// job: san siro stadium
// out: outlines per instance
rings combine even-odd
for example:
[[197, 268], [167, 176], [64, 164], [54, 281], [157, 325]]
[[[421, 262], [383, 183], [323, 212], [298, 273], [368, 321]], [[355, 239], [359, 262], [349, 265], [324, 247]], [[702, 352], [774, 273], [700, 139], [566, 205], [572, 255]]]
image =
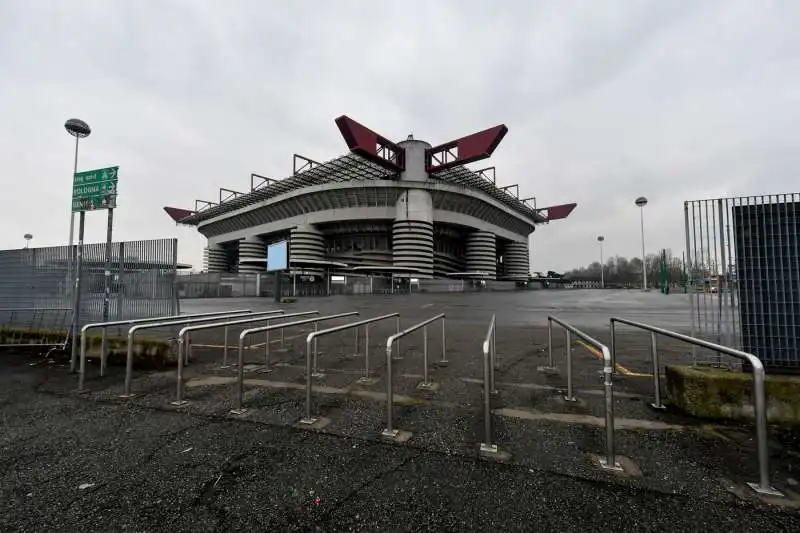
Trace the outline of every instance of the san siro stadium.
[[295, 154], [293, 175], [283, 179], [272, 179], [252, 173], [248, 193], [221, 188], [218, 201], [196, 200], [194, 210], [165, 207], [165, 211], [179, 224], [194, 225], [208, 240], [205, 269], [208, 273], [265, 273], [268, 245], [289, 240], [289, 272], [310, 283], [330, 283], [330, 277], [357, 276], [377, 276], [409, 281], [438, 278], [524, 282], [529, 278], [530, 262], [529, 238], [539, 225], [568, 217], [576, 203], [537, 208], [535, 198], [520, 198], [518, 185], [498, 186], [493, 167], [472, 171], [464, 165], [490, 157], [508, 130], [503, 124], [435, 147], [410, 135], [406, 140], [394, 143], [344, 115], [335, 121], [351, 152], [322, 164]]

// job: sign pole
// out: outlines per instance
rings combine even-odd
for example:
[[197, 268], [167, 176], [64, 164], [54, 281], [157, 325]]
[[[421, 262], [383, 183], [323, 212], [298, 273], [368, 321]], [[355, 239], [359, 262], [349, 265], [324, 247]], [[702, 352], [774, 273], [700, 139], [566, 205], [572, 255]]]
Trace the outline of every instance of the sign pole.
[[[107, 322], [109, 318], [111, 291], [112, 246], [113, 234], [113, 220], [114, 204], [112, 199], [109, 203], [107, 222], [107, 232], [105, 254], [104, 281], [104, 295], [102, 321]], [[107, 356], [107, 328], [102, 328], [101, 353], [101, 377], [105, 372]]]
[[78, 340], [81, 324], [80, 318], [81, 300], [81, 278], [83, 258], [83, 248], [85, 224], [85, 211], [81, 210], [79, 216], [79, 223], [78, 240], [76, 256], [74, 294], [74, 300], [72, 322], [72, 338], [70, 370], [74, 373], [77, 365], [78, 347]]

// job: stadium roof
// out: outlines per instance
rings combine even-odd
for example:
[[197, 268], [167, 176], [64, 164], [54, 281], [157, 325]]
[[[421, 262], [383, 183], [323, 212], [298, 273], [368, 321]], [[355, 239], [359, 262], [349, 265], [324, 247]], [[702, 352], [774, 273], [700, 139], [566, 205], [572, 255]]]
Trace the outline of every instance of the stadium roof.
[[[262, 184], [255, 186], [251, 184], [251, 191], [247, 193], [226, 192], [232, 193], [226, 198], [220, 197], [220, 203], [207, 202], [195, 211], [165, 207], [168, 214], [179, 223], [193, 225], [278, 196], [304, 187], [357, 180], [365, 181], [398, 179], [399, 175], [354, 153], [350, 153], [323, 163], [315, 163], [307, 165], [304, 170], [284, 179], [278, 180], [265, 179]], [[549, 219], [537, 210], [507, 191], [495, 185], [481, 173], [473, 171], [463, 166], [457, 166], [431, 174], [431, 178], [445, 183], [481, 191], [520, 214], [538, 222], [545, 222]]]

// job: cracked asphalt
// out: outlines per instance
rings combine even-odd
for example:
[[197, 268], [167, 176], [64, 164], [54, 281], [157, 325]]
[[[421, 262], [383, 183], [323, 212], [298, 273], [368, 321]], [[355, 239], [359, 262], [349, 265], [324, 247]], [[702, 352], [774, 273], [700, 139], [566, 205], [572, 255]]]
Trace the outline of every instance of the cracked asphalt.
[[[496, 420], [499, 443], [513, 451], [514, 460], [503, 464], [478, 459], [474, 450], [482, 426], [474, 404], [481, 390], [456, 378], [479, 373], [479, 359], [464, 356], [485, 332], [473, 324], [488, 322], [489, 310], [465, 299], [463, 308], [435, 297], [392, 300], [392, 308], [410, 317], [426, 318], [445, 306], [451, 321], [451, 366], [431, 371], [442, 386], [441, 396], [453, 404], [398, 407], [397, 422], [414, 431], [415, 437], [401, 445], [379, 442], [374, 433], [382, 427], [382, 408], [365, 398], [315, 394], [315, 406], [334, 421], [323, 433], [294, 428], [303, 393], [293, 390], [250, 389], [247, 398], [253, 414], [240, 419], [229, 416], [230, 386], [189, 388], [190, 407], [179, 410], [168, 407], [174, 391], [171, 373], [139, 373], [134, 385], [141, 396], [126, 402], [114, 398], [120, 384], [119, 368], [106, 378], [89, 377], [90, 394], [75, 394], [75, 378], [63, 364], [30, 364], [37, 358], [16, 353], [0, 353], [0, 531], [171, 531], [387, 532], [432, 531], [665, 531], [800, 532], [799, 513], [726, 493], [714, 475], [752, 478], [752, 449], [746, 441], [738, 451], [727, 441], [703, 440], [687, 432], [619, 432], [619, 451], [634, 458], [646, 473], [642, 480], [614, 479], [592, 470], [584, 455], [602, 449], [602, 428], [512, 419]], [[598, 385], [596, 360], [584, 353], [575, 372], [582, 405], [565, 407], [555, 402], [559, 391], [515, 389], [509, 384], [530, 381], [543, 357], [541, 346], [521, 346], [523, 331], [511, 318], [497, 327], [503, 394], [497, 406], [533, 405], [541, 410], [596, 414], [600, 396], [589, 394]], [[361, 362], [336, 358], [349, 349], [350, 337], [329, 340], [322, 348], [330, 387], [341, 387], [359, 374], [347, 374]], [[655, 417], [641, 406], [650, 389], [631, 378], [620, 378], [619, 416], [635, 418]], [[795, 444], [783, 442], [774, 467], [781, 483], [797, 464]], [[189, 367], [191, 380], [218, 368], [219, 352], [198, 350], [198, 359]], [[388, 310], [386, 299], [346, 301], [371, 316]], [[295, 307], [339, 311], [344, 304], [324, 299], [299, 302]], [[406, 373], [417, 368], [419, 343], [406, 342]], [[302, 370], [279, 366], [269, 379], [295, 380]], [[619, 352], [637, 370], [647, 370], [646, 359]], [[274, 358], [290, 362], [302, 359], [294, 347]], [[561, 303], [541, 305], [585, 317]], [[388, 332], [376, 332], [373, 342], [376, 353]], [[685, 423], [678, 415], [666, 412], [658, 420]], [[410, 395], [417, 378], [397, 389]], [[203, 300], [194, 307], [212, 305]]]

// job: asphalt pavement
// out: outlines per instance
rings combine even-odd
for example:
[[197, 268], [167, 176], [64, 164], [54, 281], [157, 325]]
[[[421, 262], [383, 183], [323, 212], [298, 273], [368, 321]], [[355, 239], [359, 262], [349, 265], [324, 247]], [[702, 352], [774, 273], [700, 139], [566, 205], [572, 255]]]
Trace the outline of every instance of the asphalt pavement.
[[[424, 346], [420, 335], [405, 337], [395, 365], [395, 426], [414, 435], [404, 443], [386, 443], [378, 436], [385, 425], [385, 338], [396, 330], [394, 323], [376, 325], [370, 336], [370, 385], [357, 385], [365, 366], [363, 335], [357, 349], [350, 331], [320, 340], [320, 377], [313, 382], [313, 413], [331, 421], [319, 431], [296, 427], [304, 408], [305, 337], [313, 328], [288, 329], [283, 341], [273, 334], [270, 372], [264, 373], [262, 347], [247, 351], [245, 415], [234, 415], [236, 368], [221, 368], [220, 330], [197, 337], [194, 357], [186, 372], [186, 407], [175, 407], [175, 371], [135, 373], [133, 399], [121, 399], [123, 369], [113, 367], [103, 379], [91, 365], [85, 394], [75, 393], [76, 378], [66, 365], [16, 353], [0, 353], [0, 530], [5, 531], [645, 531], [799, 531], [800, 521], [793, 493], [800, 468], [800, 448], [793, 433], [770, 429], [770, 472], [776, 485], [791, 496], [777, 503], [747, 493], [745, 482], [756, 479], [757, 467], [751, 425], [692, 420], [675, 411], [655, 412], [646, 406], [652, 392], [645, 339], [632, 335], [619, 355], [631, 372], [615, 376], [616, 446], [624, 474], [613, 474], [596, 467], [595, 459], [605, 453], [604, 406], [596, 356], [578, 346], [573, 360], [575, 403], [563, 401], [566, 373], [563, 336], [554, 337], [555, 375], [537, 371], [548, 362], [543, 321], [550, 312], [600, 332], [609, 315], [626, 310], [677, 330], [685, 309], [679, 298], [625, 292], [597, 294], [592, 308], [574, 291], [540, 291], [529, 293], [307, 299], [281, 306], [289, 311], [317, 309], [323, 314], [356, 308], [364, 317], [396, 311], [403, 315], [403, 327], [443, 311], [447, 314], [447, 365], [440, 364], [440, 330], [429, 331], [428, 374], [439, 390], [425, 393], [417, 388], [424, 370]], [[492, 399], [492, 440], [511, 457], [503, 462], [479, 458], [478, 445], [484, 441], [481, 343], [492, 312], [498, 316], [498, 396]], [[230, 308], [274, 309], [274, 303], [264, 299], [182, 301], [182, 312]], [[688, 355], [679, 347], [663, 344], [666, 358], [679, 361]]]

